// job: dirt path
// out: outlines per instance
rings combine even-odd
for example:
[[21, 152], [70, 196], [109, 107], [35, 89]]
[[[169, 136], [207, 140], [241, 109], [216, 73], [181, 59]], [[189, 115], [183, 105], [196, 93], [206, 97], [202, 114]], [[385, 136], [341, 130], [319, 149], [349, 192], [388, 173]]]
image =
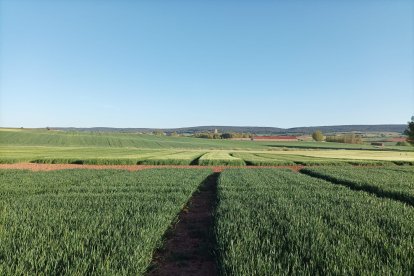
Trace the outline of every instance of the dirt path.
[[227, 166], [217, 166], [211, 167], [207, 166], [189, 165], [185, 166], [181, 165], [93, 165], [71, 164], [52, 164], [30, 163], [16, 163], [14, 164], [0, 164], [0, 169], [22, 169], [36, 171], [48, 171], [68, 169], [120, 169], [132, 171], [155, 168], [191, 168], [195, 169], [206, 168], [212, 168], [214, 172], [220, 172], [227, 168], [286, 168], [291, 169], [295, 171], [298, 171], [305, 166], [295, 165], [297, 166], [241, 166], [237, 167]]
[[213, 215], [217, 199], [217, 180], [219, 173], [212, 174], [201, 184], [199, 189], [192, 197], [187, 205], [179, 215], [177, 223], [166, 233], [164, 247], [156, 252], [153, 257], [153, 262], [148, 275], [198, 275], [202, 276], [213, 275], [217, 275], [216, 268], [216, 264], [213, 252], [215, 245], [213, 234], [213, 226], [214, 220]]

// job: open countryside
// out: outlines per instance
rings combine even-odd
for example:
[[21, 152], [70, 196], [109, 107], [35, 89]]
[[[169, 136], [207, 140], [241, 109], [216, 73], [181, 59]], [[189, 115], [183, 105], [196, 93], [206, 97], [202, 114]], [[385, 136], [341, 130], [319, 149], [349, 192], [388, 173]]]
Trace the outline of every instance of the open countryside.
[[244, 276], [306, 275], [414, 275], [414, 1], [405, 0], [313, 1], [169, 1], [165, 0], [149, 1], [26, 1], [0, 0], [0, 276], [41, 275]]
[[[395, 141], [379, 147], [371, 144], [376, 140], [384, 140], [383, 134], [366, 133], [362, 144], [353, 144], [313, 141], [308, 139], [258, 139], [265, 141], [197, 138], [186, 135], [169, 136], [151, 133], [125, 133], [31, 129], [1, 129], [0, 134], [0, 165], [2, 217], [1, 250], [4, 257], [0, 265], [1, 274], [39, 273], [56, 274], [118, 274], [167, 275], [172, 272], [181, 275], [263, 275], [284, 274], [288, 271], [293, 274], [341, 274], [345, 272], [353, 274], [407, 274], [414, 268], [413, 242], [414, 208], [414, 147], [398, 146]], [[390, 137], [401, 137], [400, 133], [392, 133]]]
[[0, 131], [0, 163], [30, 162], [35, 163], [65, 163], [115, 165], [133, 165], [137, 164], [148, 165], [253, 165], [257, 164], [268, 165], [283, 165], [354, 164], [366, 165], [378, 163], [414, 164], [414, 150], [409, 146], [396, 146], [396, 142], [378, 149], [370, 143], [356, 144], [333, 143], [309, 141], [296, 141], [290, 142], [268, 141], [264, 142], [202, 139], [187, 137], [173, 137], [144, 134], [129, 134], [81, 132], [74, 132], [38, 130], [18, 130], [9, 129]]

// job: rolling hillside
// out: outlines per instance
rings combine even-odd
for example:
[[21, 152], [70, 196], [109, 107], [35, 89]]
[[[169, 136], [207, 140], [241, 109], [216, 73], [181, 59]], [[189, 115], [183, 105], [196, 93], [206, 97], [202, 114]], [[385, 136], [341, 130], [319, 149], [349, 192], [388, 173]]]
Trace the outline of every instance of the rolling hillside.
[[246, 126], [201, 126], [178, 128], [165, 128], [161, 129], [153, 128], [119, 128], [101, 127], [83, 128], [61, 127], [53, 127], [50, 129], [69, 131], [81, 131], [104, 132], [119, 132], [130, 133], [137, 132], [146, 133], [159, 130], [169, 133], [176, 132], [180, 134], [188, 133], [189, 134], [201, 132], [207, 132], [214, 131], [216, 128], [220, 133], [231, 132], [237, 132], [261, 134], [309, 134], [317, 130], [327, 133], [344, 132], [393, 132], [402, 133], [406, 128], [406, 124], [383, 124], [381, 125], [348, 125], [326, 126], [297, 127], [291, 128], [264, 127]]

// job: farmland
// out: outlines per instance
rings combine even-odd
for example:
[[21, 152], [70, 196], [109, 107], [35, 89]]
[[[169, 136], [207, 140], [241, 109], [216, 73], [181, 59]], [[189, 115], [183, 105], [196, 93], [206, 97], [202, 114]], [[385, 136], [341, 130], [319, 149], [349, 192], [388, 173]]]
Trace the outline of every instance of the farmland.
[[78, 170], [56, 171], [57, 172], [0, 171], [1, 192], [0, 197], [0, 275], [24, 274], [142, 274], [149, 266], [154, 250], [160, 245], [163, 234], [200, 184], [211, 172], [210, 170], [189, 170], [156, 169], [137, 172], [130, 172], [111, 170], [98, 171]]
[[[49, 172], [37, 172], [0, 169], [0, 274], [99, 274], [168, 275], [170, 270], [189, 274], [250, 275], [301, 274], [409, 274], [414, 270], [414, 209], [413, 205], [414, 151], [392, 147], [374, 148], [369, 145], [350, 145], [310, 142], [267, 142], [213, 140], [184, 137], [171, 137], [141, 134], [6, 130], [0, 130], [0, 168], [47, 168], [55, 166], [60, 170]], [[268, 168], [259, 166], [284, 166], [295, 170]], [[82, 169], [62, 170], [65, 164]], [[87, 164], [102, 170], [90, 170]]]
[[[191, 224], [177, 227], [188, 229], [188, 237], [209, 231], [201, 237], [206, 240], [210, 234], [214, 236], [214, 250], [219, 275], [325, 274], [409, 274], [414, 268], [414, 208], [389, 194], [377, 197], [375, 192], [348, 189], [346, 184], [339, 184], [283, 169], [235, 169], [229, 168], [220, 173], [217, 182], [217, 206], [213, 209], [214, 217], [213, 227], [198, 228]], [[177, 216], [203, 181], [212, 175], [210, 169], [149, 169], [136, 172], [117, 170], [65, 170], [50, 172], [34, 172], [18, 170], [0, 170], [0, 227], [0, 274], [135, 274], [142, 275], [152, 268], [154, 252], [163, 246], [163, 238], [168, 229], [177, 222]], [[414, 170], [409, 167], [393, 167], [380, 169], [362, 168], [347, 171], [346, 167], [324, 167], [324, 173], [339, 177], [345, 177], [362, 183], [370, 179], [370, 185], [382, 185], [384, 192], [400, 185], [400, 191], [408, 196], [412, 193]], [[186, 261], [203, 250], [187, 251], [185, 248], [162, 260], [178, 262], [178, 267], [186, 268]], [[390, 181], [380, 182], [387, 174], [389, 179], [399, 179], [397, 184]], [[193, 224], [200, 221], [197, 215], [193, 214]], [[210, 204], [214, 204], [215, 199], [210, 197]], [[190, 204], [186, 212], [192, 212]]]
[[202, 165], [210, 166], [221, 165], [226, 165], [241, 166], [245, 165], [245, 162], [241, 159], [237, 157], [229, 155], [229, 154], [225, 152], [213, 151], [202, 156], [199, 160], [199, 164]]
[[414, 126], [413, 59], [414, 1], [87, 1], [0, 1], [0, 276], [98, 275], [109, 276], [276, 276], [281, 275], [350, 276], [414, 276]]
[[403, 164], [414, 164], [414, 151], [410, 151], [412, 147], [385, 147], [381, 149], [376, 149], [369, 145], [353, 145], [317, 142], [262, 142], [200, 139], [188, 137], [171, 137], [141, 134], [121, 133], [104, 133], [72, 132], [29, 130], [17, 130], [0, 130], [0, 163], [17, 163], [22, 162], [45, 163], [58, 163], [116, 165], [135, 165], [139, 164], [150, 165], [252, 165], [333, 165], [352, 164], [357, 165], [390, 164], [394, 163]]
[[379, 198], [367, 193], [354, 191], [331, 183], [288, 171], [273, 169], [258, 169], [254, 170], [230, 169], [223, 172], [219, 178], [218, 191], [219, 204], [216, 211], [216, 238], [218, 242], [219, 268], [223, 275], [254, 275], [297, 274], [315, 275], [334, 274], [400, 274], [410, 274], [414, 268], [414, 208], [392, 200]]
[[307, 174], [334, 182], [343, 184], [355, 189], [363, 190], [377, 194], [379, 196], [391, 197], [408, 203], [414, 206], [414, 170], [410, 168], [371, 168], [363, 169], [359, 168], [331, 167], [329, 168], [309, 168], [303, 169], [303, 172]]

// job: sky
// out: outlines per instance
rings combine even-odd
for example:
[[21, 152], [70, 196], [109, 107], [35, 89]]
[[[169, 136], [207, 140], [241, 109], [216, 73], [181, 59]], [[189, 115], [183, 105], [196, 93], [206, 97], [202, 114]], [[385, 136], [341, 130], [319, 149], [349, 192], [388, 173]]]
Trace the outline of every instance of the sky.
[[218, 0], [180, 1], [72, 0], [46, 1], [0, 0], [0, 127], [98, 127], [144, 127], [165, 128], [210, 125], [293, 127], [352, 124], [405, 124], [414, 114], [414, 1], [385, 0], [335, 1], [276, 1]]

